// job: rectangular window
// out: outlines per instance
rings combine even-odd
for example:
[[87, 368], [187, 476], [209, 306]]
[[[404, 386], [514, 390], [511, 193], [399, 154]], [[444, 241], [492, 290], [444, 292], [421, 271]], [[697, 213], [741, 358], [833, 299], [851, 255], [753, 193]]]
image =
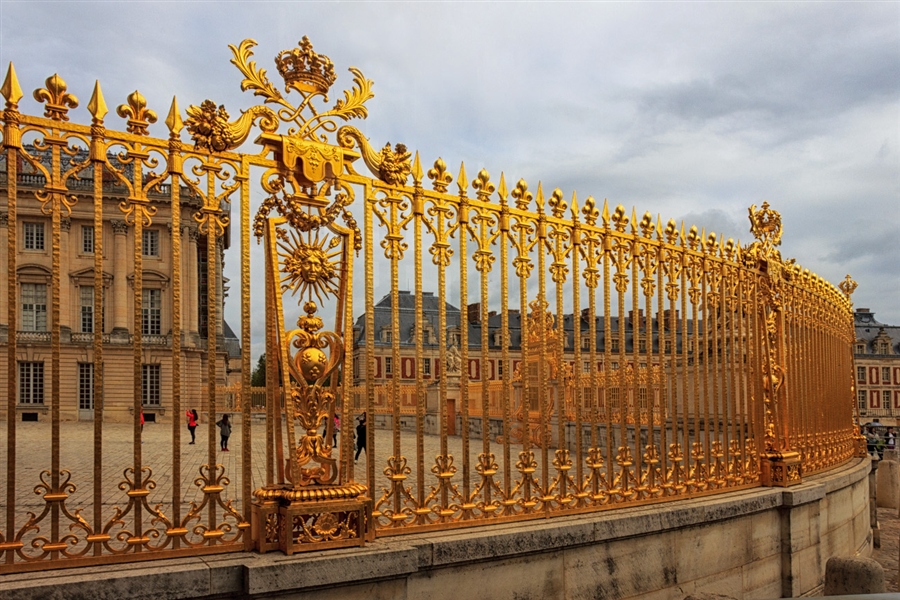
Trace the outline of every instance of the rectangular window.
[[888, 409], [891, 408], [891, 392], [887, 390], [882, 392], [882, 408]]
[[32, 222], [23, 222], [24, 248], [26, 250], [45, 250], [44, 235], [44, 225], [42, 222], [38, 223]]
[[151, 229], [146, 229], [142, 231], [142, 254], [146, 257], [160, 257], [159, 230]]
[[19, 402], [22, 404], [43, 405], [44, 401], [44, 366], [43, 362], [19, 362]]
[[607, 401], [608, 407], [612, 410], [618, 410], [619, 404], [619, 393], [620, 391], [618, 387], [613, 387], [608, 390], [608, 396]]
[[143, 289], [142, 312], [142, 333], [145, 335], [161, 335], [161, 290], [155, 289]]
[[582, 350], [589, 350], [590, 348], [590, 338], [588, 337], [583, 337], [581, 342], [581, 346]]
[[671, 353], [672, 349], [672, 344], [671, 340], [666, 340], [665, 343], [664, 347], [665, 349], [665, 353]]
[[143, 406], [160, 406], [161, 393], [161, 376], [159, 364], [144, 364], [142, 367], [142, 402]]
[[865, 367], [861, 366], [860, 366], [858, 367], [857, 368], [857, 381], [862, 382], [860, 383], [865, 383], [866, 379]]
[[644, 339], [639, 339], [639, 352], [644, 353], [646, 352], [646, 340]]
[[94, 251], [94, 230], [93, 226], [85, 226], [87, 225], [81, 227], [82, 238], [82, 253], [87, 254], [92, 254]]
[[584, 362], [583, 363], [583, 368], [582, 372], [587, 373], [589, 373], [591, 369], [590, 368], [590, 362], [586, 361]]
[[392, 358], [390, 357], [385, 357], [385, 374], [387, 375], [391, 375], [392, 373]]
[[46, 284], [33, 284], [23, 283], [21, 286], [22, 310], [22, 322], [21, 326], [24, 331], [47, 331], [47, 288]]
[[94, 363], [78, 363], [79, 371], [79, 410], [93, 410], [94, 406]]
[[425, 376], [430, 376], [431, 372], [431, 360], [428, 358], [424, 358], [423, 361], [423, 372]]
[[648, 402], [648, 395], [646, 387], [640, 387], [638, 391], [638, 400], [639, 410], [645, 411], [649, 409]]
[[498, 377], [502, 377], [503, 373], [503, 360], [498, 360], [497, 363], [497, 369]]
[[866, 390], [858, 390], [858, 405], [859, 409], [864, 410], [866, 409]]
[[888, 367], [882, 367], [882, 382], [885, 383], [890, 383], [890, 368]]
[[81, 286], [80, 288], [80, 306], [81, 328], [81, 332], [86, 333], [94, 333], [94, 287]]
[[620, 352], [619, 351], [619, 340], [616, 338], [610, 340], [610, 351], [614, 353]]

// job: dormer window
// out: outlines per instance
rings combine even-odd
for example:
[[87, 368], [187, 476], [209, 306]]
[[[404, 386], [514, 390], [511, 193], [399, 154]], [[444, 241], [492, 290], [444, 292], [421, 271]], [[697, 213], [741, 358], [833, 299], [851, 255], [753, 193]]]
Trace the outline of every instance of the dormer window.
[[855, 353], [858, 354], [865, 354], [865, 344], [863, 343], [857, 343]]
[[392, 343], [392, 332], [391, 328], [386, 326], [381, 329], [381, 341], [384, 343]]

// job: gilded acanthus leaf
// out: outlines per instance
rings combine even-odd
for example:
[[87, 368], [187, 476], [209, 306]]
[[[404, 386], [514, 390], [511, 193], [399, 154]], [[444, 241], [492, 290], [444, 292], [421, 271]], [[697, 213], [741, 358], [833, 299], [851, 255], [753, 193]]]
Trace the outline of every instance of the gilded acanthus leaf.
[[354, 118], [366, 118], [367, 114], [367, 108], [363, 105], [375, 95], [371, 91], [372, 81], [365, 78], [358, 69], [352, 67], [349, 69], [354, 76], [354, 84], [352, 89], [343, 91], [346, 99], [337, 101], [333, 109], [329, 113], [334, 116], [347, 120]]
[[230, 62], [236, 66], [246, 78], [241, 83], [241, 91], [254, 90], [254, 95], [262, 96], [266, 102], [285, 104], [280, 91], [271, 84], [266, 75], [266, 70], [257, 68], [255, 61], [248, 60], [253, 56], [252, 48], [256, 46], [256, 42], [251, 39], [246, 39], [237, 46], [229, 45], [234, 57]]

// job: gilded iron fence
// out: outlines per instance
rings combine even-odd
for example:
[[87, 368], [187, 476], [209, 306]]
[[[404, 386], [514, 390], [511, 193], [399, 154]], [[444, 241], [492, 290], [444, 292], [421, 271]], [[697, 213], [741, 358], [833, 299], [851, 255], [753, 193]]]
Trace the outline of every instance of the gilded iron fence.
[[[836, 287], [780, 256], [781, 217], [766, 204], [748, 211], [755, 241], [745, 247], [704, 231], [572, 195], [493, 180], [484, 168], [470, 181], [463, 164], [455, 177], [440, 158], [428, 170], [402, 145], [375, 150], [357, 129], [337, 122], [366, 116], [371, 83], [353, 68], [353, 86], [330, 110], [313, 110], [335, 80], [333, 65], [304, 39], [299, 49], [283, 52], [275, 62], [286, 81], [283, 94], [251, 60], [254, 41], [230, 47], [244, 88], [265, 99], [230, 123], [226, 109], [210, 101], [189, 108], [186, 123], [174, 98], [166, 121], [168, 140], [148, 136], [157, 116], [136, 91], [115, 112], [127, 121], [125, 132], [105, 128], [107, 108], [98, 83], [88, 104], [92, 124], [70, 123], [68, 111], [79, 102], [55, 74], [33, 96], [46, 110], [41, 118], [18, 111], [23, 94], [11, 65], [3, 86], [4, 265], [1, 311], [7, 330], [0, 348], [6, 363], [4, 522], [0, 529], [0, 572], [239, 550], [295, 550], [361, 544], [374, 536], [600, 510], [645, 502], [659, 502], [762, 485], [790, 485], [862, 453], [852, 385], [852, 280]], [[239, 231], [241, 328], [240, 379], [229, 382], [222, 319], [222, 263], [231, 228]], [[267, 387], [250, 388], [251, 299], [266, 308]], [[66, 445], [71, 420], [89, 412], [92, 423], [90, 468], [71, 470]], [[183, 413], [197, 407], [207, 438], [202, 462], [184, 448]], [[240, 452], [232, 459], [216, 451], [216, 423], [223, 412], [234, 412]], [[17, 450], [36, 431], [21, 423], [26, 415], [49, 422], [46, 456], [19, 457]], [[156, 417], [172, 430], [147, 464], [142, 421]], [[353, 417], [368, 414], [364, 464], [354, 462]], [[116, 420], [128, 423], [127, 458], [108, 439]], [[250, 273], [251, 238], [255, 235], [266, 257], [265, 274]], [[259, 126], [259, 154], [233, 152]], [[260, 172], [264, 202], [251, 207], [252, 176]], [[344, 416], [341, 440], [333, 448], [334, 415]], [[78, 394], [62, 378], [73, 375], [77, 364]], [[295, 107], [285, 97], [291, 89], [303, 98]], [[172, 473], [161, 487], [152, 471]], [[34, 504], [22, 503], [27, 488], [35, 491]], [[295, 330], [286, 321], [302, 306]], [[181, 141], [185, 125], [194, 145]], [[39, 473], [21, 465], [41, 462]]]

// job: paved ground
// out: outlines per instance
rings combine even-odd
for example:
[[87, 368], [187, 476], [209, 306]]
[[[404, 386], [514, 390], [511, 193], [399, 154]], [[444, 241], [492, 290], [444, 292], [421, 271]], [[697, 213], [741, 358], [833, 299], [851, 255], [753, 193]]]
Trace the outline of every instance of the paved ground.
[[898, 582], [898, 562], [900, 562], [900, 519], [897, 509], [878, 508], [878, 518], [880, 531], [881, 547], [874, 550], [872, 557], [880, 563], [885, 571], [886, 588], [888, 592], [900, 592], [900, 582]]
[[[26, 519], [26, 512], [44, 508], [43, 496], [34, 491], [41, 480], [41, 472], [51, 467], [50, 444], [51, 428], [49, 423], [17, 423], [16, 498], [19, 527]], [[93, 484], [93, 424], [89, 422], [63, 422], [61, 426], [60, 468], [70, 471], [75, 489], [65, 503], [71, 512], [80, 507], [85, 518], [92, 514]], [[104, 423], [101, 487], [105, 514], [114, 514], [113, 506], [127, 505], [127, 498], [119, 485], [125, 481], [126, 471], [133, 465], [135, 444], [132, 426], [128, 424]], [[146, 423], [140, 447], [143, 465], [153, 471], [150, 476], [156, 485], [149, 497], [150, 506], [160, 502], [171, 507], [173, 482], [172, 471], [173, 436], [171, 424]], [[196, 431], [196, 444], [190, 445], [190, 436], [185, 426], [181, 433], [181, 499], [184, 515], [191, 501], [202, 501], [203, 494], [196, 482], [202, 465], [208, 462], [208, 424], [202, 422]], [[236, 426], [229, 441], [229, 452], [220, 452], [218, 434], [214, 432], [215, 461], [221, 465], [228, 480], [223, 498], [236, 500], [235, 506], [240, 508], [241, 472], [241, 443], [240, 426]], [[435, 456], [441, 452], [438, 436], [424, 436], [421, 449], [417, 448], [414, 433], [404, 432], [400, 436], [401, 450], [415, 473], [417, 451], [422, 451], [427, 490], [435, 479], [431, 472]], [[265, 423], [254, 421], [252, 428], [251, 475], [253, 490], [265, 484]], [[386, 483], [382, 471], [389, 455], [394, 454], [390, 432], [379, 430], [376, 448], [376, 490]], [[449, 439], [449, 450], [456, 460], [458, 472], [454, 480], [458, 485], [462, 481], [461, 439], [457, 437]], [[6, 422], [0, 422], [0, 482], [6, 479]], [[355, 466], [355, 479], [365, 481], [367, 456], [364, 452]], [[473, 468], [482, 443], [473, 441], [470, 451], [472, 481], [478, 477]], [[5, 522], [5, 485], [0, 484], [0, 528]], [[494, 447], [498, 462], [502, 465], [502, 447]], [[407, 482], [415, 487], [415, 474]]]

